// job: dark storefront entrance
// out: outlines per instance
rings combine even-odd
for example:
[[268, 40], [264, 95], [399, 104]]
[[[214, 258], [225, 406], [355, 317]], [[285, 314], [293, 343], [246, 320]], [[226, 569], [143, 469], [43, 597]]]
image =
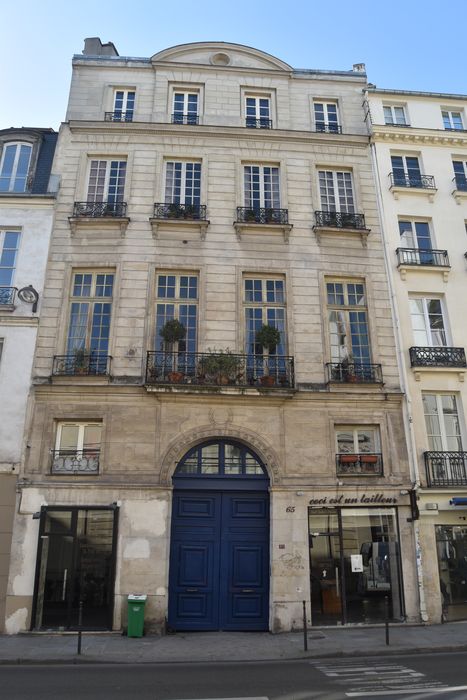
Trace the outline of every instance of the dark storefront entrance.
[[257, 456], [240, 444], [226, 441], [210, 441], [191, 450], [180, 463], [174, 476], [169, 583], [169, 627], [175, 630], [231, 630], [256, 631], [268, 629], [269, 615], [269, 482], [264, 466]]
[[447, 621], [462, 620], [467, 619], [467, 526], [437, 525], [435, 527], [439, 569], [443, 619]]
[[385, 597], [388, 599], [390, 619], [400, 620], [404, 617], [401, 582], [399, 544], [397, 529], [396, 511], [392, 508], [309, 508], [310, 581], [312, 620], [314, 625], [382, 622], [385, 618]]
[[46, 507], [42, 509], [40, 526], [32, 624], [34, 629], [75, 629], [78, 624], [79, 602], [83, 603], [83, 628], [96, 630], [112, 628], [114, 580], [117, 519], [117, 508]]

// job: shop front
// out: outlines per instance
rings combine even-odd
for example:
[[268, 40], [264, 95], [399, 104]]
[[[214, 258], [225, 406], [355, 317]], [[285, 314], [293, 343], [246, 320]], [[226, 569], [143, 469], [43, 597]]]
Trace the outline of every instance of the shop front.
[[355, 499], [340, 499], [340, 502], [356, 501], [348, 505], [315, 503], [320, 500], [328, 502], [328, 498], [311, 500], [308, 513], [311, 614], [313, 625], [342, 625], [350, 623], [382, 623], [388, 615], [391, 620], [403, 621], [405, 617], [397, 508], [383, 505], [396, 501], [379, 493], [372, 496]]

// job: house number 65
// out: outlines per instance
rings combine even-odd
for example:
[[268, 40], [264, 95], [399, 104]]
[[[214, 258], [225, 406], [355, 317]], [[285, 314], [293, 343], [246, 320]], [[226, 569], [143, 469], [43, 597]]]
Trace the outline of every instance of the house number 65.
[[286, 511], [288, 513], [294, 513], [295, 511], [295, 506], [287, 506]]

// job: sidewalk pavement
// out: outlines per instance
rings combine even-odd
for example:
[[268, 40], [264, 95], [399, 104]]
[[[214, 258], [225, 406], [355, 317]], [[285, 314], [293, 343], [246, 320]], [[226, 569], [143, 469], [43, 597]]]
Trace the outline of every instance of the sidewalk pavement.
[[271, 661], [295, 659], [397, 654], [413, 654], [427, 652], [467, 651], [467, 623], [449, 623], [441, 625], [404, 625], [390, 626], [390, 646], [385, 645], [385, 627], [314, 628], [308, 632], [308, 651], [304, 651], [304, 637], [302, 632], [284, 633], [280, 634], [236, 632], [180, 632], [162, 637], [156, 636], [146, 636], [142, 638], [129, 638], [117, 633], [84, 633], [82, 637], [82, 655], [77, 656], [77, 634], [67, 633], [60, 634], [26, 633], [14, 636], [0, 635], [0, 664], [22, 663], [26, 664], [109, 663], [181, 663]]

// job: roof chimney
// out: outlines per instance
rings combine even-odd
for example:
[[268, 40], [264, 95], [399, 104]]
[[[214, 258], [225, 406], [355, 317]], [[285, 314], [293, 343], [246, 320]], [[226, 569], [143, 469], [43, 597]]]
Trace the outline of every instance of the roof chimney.
[[353, 64], [353, 69], [352, 67], [353, 72], [366, 73], [366, 68], [365, 63], [355, 63], [357, 64]]
[[92, 37], [90, 38], [85, 38], [84, 43], [84, 50], [82, 51], [83, 55], [94, 56], [119, 56], [118, 52], [116, 48], [112, 42], [104, 43], [103, 45], [99, 37]]

